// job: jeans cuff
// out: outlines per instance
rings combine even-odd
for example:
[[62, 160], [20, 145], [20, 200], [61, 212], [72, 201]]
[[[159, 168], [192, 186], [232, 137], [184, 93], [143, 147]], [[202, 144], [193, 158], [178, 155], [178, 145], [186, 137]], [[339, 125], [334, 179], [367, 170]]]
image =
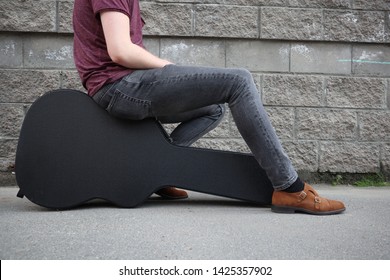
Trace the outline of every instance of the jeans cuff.
[[274, 190], [277, 191], [282, 191], [290, 187], [298, 178], [298, 175], [295, 171], [295, 174], [285, 183], [281, 185], [275, 186], [274, 185]]

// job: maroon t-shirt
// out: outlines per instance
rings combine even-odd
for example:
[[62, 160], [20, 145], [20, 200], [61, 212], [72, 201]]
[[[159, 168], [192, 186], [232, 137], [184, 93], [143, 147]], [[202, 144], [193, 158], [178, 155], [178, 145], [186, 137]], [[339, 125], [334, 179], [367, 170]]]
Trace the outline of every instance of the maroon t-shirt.
[[104, 84], [113, 82], [134, 71], [115, 63], [111, 59], [108, 53], [101, 22], [100, 17], [100, 12], [104, 10], [114, 10], [126, 14], [130, 19], [130, 35], [133, 43], [143, 47], [142, 34], [143, 21], [140, 14], [139, 0], [75, 0], [73, 15], [74, 43], [74, 58], [76, 67], [78, 71], [84, 87], [88, 90], [88, 95], [93, 96]]

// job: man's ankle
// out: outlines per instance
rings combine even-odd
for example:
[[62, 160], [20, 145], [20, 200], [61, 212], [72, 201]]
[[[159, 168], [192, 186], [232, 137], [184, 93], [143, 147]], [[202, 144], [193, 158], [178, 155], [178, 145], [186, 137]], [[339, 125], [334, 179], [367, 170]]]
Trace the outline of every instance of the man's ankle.
[[283, 190], [284, 191], [290, 193], [299, 192], [303, 190], [304, 188], [304, 182], [298, 177], [296, 181], [289, 187], [288, 188]]

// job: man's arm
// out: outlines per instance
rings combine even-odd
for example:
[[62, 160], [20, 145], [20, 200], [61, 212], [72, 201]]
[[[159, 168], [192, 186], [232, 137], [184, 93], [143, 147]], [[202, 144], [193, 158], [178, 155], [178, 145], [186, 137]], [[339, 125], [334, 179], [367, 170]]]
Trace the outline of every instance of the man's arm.
[[132, 43], [130, 36], [130, 25], [128, 16], [122, 13], [114, 11], [103, 11], [100, 15], [107, 47], [109, 55], [114, 62], [131, 69], [143, 69], [160, 68], [172, 63], [166, 60], [158, 58], [141, 47]]

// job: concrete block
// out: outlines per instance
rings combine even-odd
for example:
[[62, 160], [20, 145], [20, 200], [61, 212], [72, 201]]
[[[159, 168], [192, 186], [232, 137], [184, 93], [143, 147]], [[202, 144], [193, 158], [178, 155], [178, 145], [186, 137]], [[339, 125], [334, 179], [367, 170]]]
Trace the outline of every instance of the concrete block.
[[24, 110], [22, 104], [12, 104], [0, 103], [0, 138], [17, 138], [19, 135], [19, 131], [21, 127], [24, 117]]
[[250, 153], [250, 151], [244, 140], [240, 139], [200, 139], [199, 141], [195, 142], [193, 146], [195, 147], [209, 149], [226, 151], [239, 152], [246, 153]]
[[209, 66], [220, 67], [225, 67], [225, 44], [223, 41], [215, 40], [189, 39], [161, 39], [161, 57], [165, 58], [179, 65]]
[[0, 158], [6, 159], [4, 158], [10, 159], [15, 157], [18, 140], [19, 139], [6, 138], [4, 139], [0, 139]]
[[26, 70], [0, 70], [0, 79], [3, 91], [0, 95], [0, 102], [5, 103], [15, 103], [26, 102], [31, 103], [48, 90], [59, 88], [60, 84], [60, 77], [58, 71], [48, 71]]
[[[10, 171], [14, 169], [15, 163], [15, 157], [5, 158], [0, 157], [0, 187], [3, 186], [15, 186], [16, 184], [15, 179], [13, 178], [14, 180], [11, 180], [12, 176]], [[0, 141], [0, 146], [1, 144], [1, 139]]]
[[23, 41], [21, 36], [4, 34], [0, 34], [0, 66], [5, 68], [10, 67], [14, 68], [15, 67], [21, 67], [23, 63]]
[[[226, 138], [230, 136], [230, 125], [229, 121], [230, 119], [229, 115], [229, 111], [227, 108], [227, 111], [224, 117], [219, 125], [215, 128], [205, 135], [204, 135], [202, 139], [210, 138], [211, 139], [222, 138]], [[164, 128], [167, 132], [169, 135], [176, 128], [178, 124], [163, 124]]]
[[231, 113], [230, 113], [228, 117], [229, 117], [230, 131], [230, 137], [235, 138], [242, 138], [242, 137], [238, 129]]
[[322, 105], [324, 82], [324, 78], [320, 76], [286, 75], [264, 75], [262, 84], [263, 86], [262, 91], [264, 104], [269, 105], [303, 106], [313, 106], [318, 107]]
[[361, 173], [376, 173], [380, 171], [380, 144], [376, 143], [367, 143], [345, 142], [324, 142], [320, 144], [320, 155], [319, 172], [338, 172]]
[[232, 117], [230, 110], [228, 106], [224, 107], [226, 109], [224, 117], [220, 124], [214, 129], [204, 136], [203, 138], [211, 138], [216, 139], [221, 138], [225, 139], [228, 138], [240, 138], [241, 140], [241, 136], [237, 129], [237, 128]]
[[153, 54], [159, 57], [160, 55], [160, 40], [159, 38], [149, 37], [144, 37], [143, 39], [143, 43], [146, 49]]
[[258, 22], [259, 12], [257, 7], [245, 7], [218, 5], [196, 5], [195, 10], [195, 35], [200, 36], [225, 37], [244, 38], [258, 38]]
[[0, 1], [0, 30], [5, 31], [41, 32], [52, 32], [56, 31], [56, 1], [34, 0], [13, 0], [11, 1]]
[[369, 0], [371, 1], [363, 0], [354, 0], [353, 7], [354, 9], [363, 10], [390, 10], [390, 2], [387, 0]]
[[318, 8], [351, 8], [351, 4], [349, 0], [325, 0], [327, 1], [321, 0], [309, 0], [311, 1], [303, 0], [296, 0], [292, 1], [288, 1], [287, 3], [283, 1], [276, 1], [280, 3], [280, 5], [286, 6], [297, 7]]
[[374, 76], [390, 76], [390, 45], [373, 45], [363, 44], [361, 45], [357, 45], [353, 47], [353, 55], [352, 68], [353, 74], [359, 75]]
[[386, 108], [386, 80], [374, 78], [361, 78], [339, 77], [328, 77], [326, 85], [326, 105], [330, 107], [359, 108]]
[[390, 109], [390, 79], [388, 79], [387, 82], [387, 108]]
[[385, 32], [386, 30], [386, 42], [389, 43], [390, 41], [390, 12], [387, 12], [386, 18], [387, 26]]
[[298, 139], [313, 140], [350, 140], [357, 139], [357, 115], [355, 111], [347, 110], [321, 109], [323, 108], [299, 108], [297, 111], [297, 135]]
[[204, 138], [210, 138], [215, 139], [222, 138], [226, 138], [230, 137], [230, 133], [229, 112], [226, 112], [226, 113], [220, 124], [215, 128], [205, 135], [204, 134]]
[[324, 36], [325, 40], [338, 41], [374, 42], [385, 42], [386, 37], [385, 26], [385, 12], [377, 11], [355, 11], [333, 10], [324, 10]]
[[266, 107], [266, 110], [270, 118], [272, 124], [279, 138], [284, 139], [293, 139], [294, 137], [295, 121], [295, 115], [294, 108], [288, 107]]
[[57, 1], [58, 3], [58, 32], [65, 33], [73, 33], [72, 19], [73, 15], [73, 10], [74, 0], [70, 0], [66, 1]]
[[142, 32], [146, 35], [165, 35], [186, 36], [190, 36], [193, 34], [192, 29], [192, 24], [193, 20], [192, 15], [192, 5], [180, 4], [162, 4], [147, 2], [141, 2], [141, 9], [142, 15], [146, 23]]
[[351, 74], [351, 46], [347, 44], [327, 43], [293, 43], [291, 47], [291, 72], [310, 73], [340, 74]]
[[268, 39], [277, 39], [300, 40], [318, 40], [322, 39], [322, 10], [318, 9], [299, 9], [283, 8], [265, 7], [261, 9], [261, 38]]
[[38, 68], [58, 68], [62, 69], [67, 68], [75, 68], [74, 64], [73, 55], [73, 36], [33, 36], [30, 38], [24, 40], [24, 62], [25, 67]]
[[375, 111], [369, 110], [371, 111], [359, 112], [359, 122], [360, 140], [367, 141], [390, 141], [390, 111]]
[[61, 77], [60, 86], [61, 88], [72, 89], [78, 90], [83, 92], [87, 92], [87, 91], [83, 86], [81, 82], [80, 76], [76, 70], [62, 70], [64, 71], [60, 71], [60, 79]]
[[289, 43], [285, 42], [271, 41], [254, 41], [239, 40], [235, 41], [230, 41], [226, 43], [226, 59], [227, 67], [239, 67], [245, 68], [251, 71], [288, 72], [289, 70]]
[[386, 173], [386, 174], [390, 174], [390, 143], [385, 143], [382, 145], [381, 156], [381, 163], [382, 171]]
[[[280, 0], [228, 0], [230, 1], [224, 0], [176, 0], [175, 3], [183, 3], [206, 4], [226, 4], [238, 6], [272, 6], [276, 7], [279, 6], [300, 7], [319, 8], [323, 7], [332, 8], [351, 8], [350, 0], [325, 0], [327, 1], [319, 0], [296, 0], [292, 1]], [[155, 0], [158, 2], [166, 3], [173, 2], [172, 0]], [[146, 1], [154, 1], [152, 0], [141, 0], [141, 2]]]
[[293, 165], [296, 170], [302, 170], [307, 171], [314, 172], [318, 171], [318, 143], [315, 141], [282, 141], [282, 145], [291, 160]]
[[262, 75], [257, 73], [252, 73], [253, 80], [259, 93], [261, 100], [262, 98], [261, 85]]

